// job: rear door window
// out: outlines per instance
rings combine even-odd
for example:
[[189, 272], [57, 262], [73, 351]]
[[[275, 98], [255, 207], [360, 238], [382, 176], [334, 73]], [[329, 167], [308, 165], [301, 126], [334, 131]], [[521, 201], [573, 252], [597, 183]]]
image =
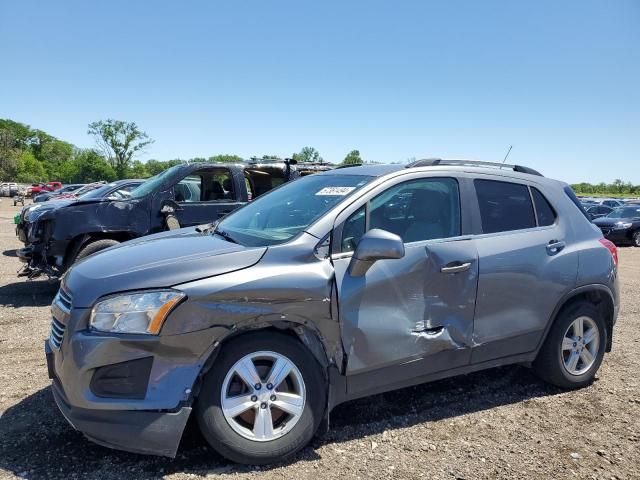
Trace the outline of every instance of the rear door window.
[[536, 227], [536, 220], [529, 190], [526, 185], [500, 181], [475, 179], [474, 183], [477, 195], [480, 212], [483, 233], [494, 233], [532, 228]]
[[537, 216], [538, 226], [547, 226], [551, 225], [555, 222], [556, 218], [556, 214], [554, 210], [548, 201], [540, 191], [536, 187], [531, 187], [531, 191], [535, 206]]

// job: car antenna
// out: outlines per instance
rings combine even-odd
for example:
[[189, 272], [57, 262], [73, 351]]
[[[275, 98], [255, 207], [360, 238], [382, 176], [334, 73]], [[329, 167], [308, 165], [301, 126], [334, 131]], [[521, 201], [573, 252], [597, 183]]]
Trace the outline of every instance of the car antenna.
[[512, 145], [510, 145], [508, 150], [503, 160], [502, 165], [504, 165], [512, 149]]

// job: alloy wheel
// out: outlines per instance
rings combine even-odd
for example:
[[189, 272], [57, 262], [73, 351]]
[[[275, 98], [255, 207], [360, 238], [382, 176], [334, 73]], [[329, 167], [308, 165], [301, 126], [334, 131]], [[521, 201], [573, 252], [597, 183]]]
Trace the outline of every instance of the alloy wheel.
[[304, 410], [306, 398], [305, 385], [302, 375], [293, 362], [283, 355], [272, 351], [259, 351], [244, 356], [231, 367], [224, 379], [221, 391], [221, 405], [223, 414], [230, 427], [241, 436], [250, 440], [262, 442], [274, 440], [283, 436], [297, 424]]
[[569, 374], [577, 376], [586, 373], [594, 364], [598, 355], [600, 344], [600, 336], [598, 327], [595, 321], [591, 318], [587, 316], [580, 316], [573, 321], [567, 329], [564, 335], [561, 348], [561, 355], [564, 367]]

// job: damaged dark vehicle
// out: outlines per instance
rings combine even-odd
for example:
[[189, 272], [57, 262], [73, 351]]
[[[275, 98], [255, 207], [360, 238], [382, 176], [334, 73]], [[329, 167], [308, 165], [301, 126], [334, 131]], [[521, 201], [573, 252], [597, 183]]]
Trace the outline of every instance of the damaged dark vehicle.
[[165, 232], [133, 240], [80, 261], [67, 272], [52, 306], [52, 329], [44, 348], [55, 401], [68, 423], [98, 444], [134, 452], [175, 456], [188, 419], [194, 415], [206, 441], [219, 453], [236, 462], [259, 464], [281, 461], [307, 445], [321, 424], [328, 428], [330, 411], [340, 402], [477, 370], [511, 364], [530, 365], [542, 379], [568, 390], [590, 385], [610, 345], [619, 306], [617, 250], [588, 219], [569, 187], [524, 167], [478, 163], [426, 160], [410, 165], [361, 166], [310, 175], [272, 191], [220, 220], [197, 228]]
[[194, 163], [175, 166], [146, 181], [121, 181], [106, 185], [77, 199], [53, 201], [26, 207], [17, 221], [16, 234], [26, 247], [17, 250], [17, 255], [25, 265], [19, 275], [34, 278], [42, 274], [52, 277], [60, 277], [75, 261], [128, 240], [162, 231], [197, 225], [215, 221], [254, 198], [287, 181], [298, 177], [294, 162], [282, 162], [264, 162], [260, 164], [214, 164]]

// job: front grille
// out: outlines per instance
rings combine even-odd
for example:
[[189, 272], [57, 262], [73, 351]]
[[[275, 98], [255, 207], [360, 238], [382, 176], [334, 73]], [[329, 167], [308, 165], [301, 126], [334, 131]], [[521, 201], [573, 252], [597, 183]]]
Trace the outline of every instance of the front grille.
[[65, 329], [66, 329], [65, 325], [61, 323], [54, 318], [52, 318], [51, 329], [50, 342], [55, 348], [59, 349], [62, 343], [64, 337]]
[[71, 308], [72, 301], [70, 295], [68, 294], [61, 288], [58, 292], [58, 298], [61, 304], [68, 310], [72, 309]]
[[51, 344], [54, 348], [59, 349], [63, 340], [67, 323], [71, 313], [72, 301], [71, 296], [61, 288], [54, 299], [51, 309], [52, 315], [50, 341]]

